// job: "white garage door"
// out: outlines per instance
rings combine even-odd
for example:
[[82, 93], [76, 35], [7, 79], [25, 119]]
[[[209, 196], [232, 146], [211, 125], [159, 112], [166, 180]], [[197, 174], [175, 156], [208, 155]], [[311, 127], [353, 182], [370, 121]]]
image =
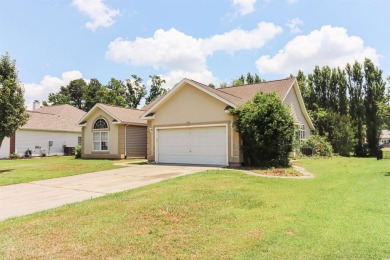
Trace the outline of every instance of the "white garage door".
[[161, 163], [183, 163], [198, 164], [221, 165], [227, 165], [227, 149], [226, 126], [218, 126], [216, 127], [204, 127], [190, 128], [168, 129], [162, 129], [158, 130], [158, 152], [158, 157], [157, 161]]

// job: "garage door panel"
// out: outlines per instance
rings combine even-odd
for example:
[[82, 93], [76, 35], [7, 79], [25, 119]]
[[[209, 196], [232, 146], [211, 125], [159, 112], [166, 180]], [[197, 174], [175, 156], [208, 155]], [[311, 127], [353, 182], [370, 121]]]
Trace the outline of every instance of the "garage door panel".
[[162, 129], [158, 130], [158, 161], [164, 163], [180, 163], [203, 164], [226, 165], [226, 149], [227, 145], [226, 140], [226, 129], [225, 125], [220, 127], [207, 127], [191, 128], [169, 129]]
[[182, 154], [188, 153], [188, 152], [190, 149], [189, 145], [184, 146], [176, 145], [161, 145], [159, 148], [160, 155], [161, 154]]

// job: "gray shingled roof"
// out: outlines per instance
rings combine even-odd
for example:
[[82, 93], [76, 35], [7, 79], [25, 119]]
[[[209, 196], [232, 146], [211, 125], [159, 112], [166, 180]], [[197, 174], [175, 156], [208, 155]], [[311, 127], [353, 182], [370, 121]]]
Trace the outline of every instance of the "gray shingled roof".
[[230, 87], [218, 89], [218, 91], [233, 95], [240, 98], [237, 102], [233, 102], [237, 105], [240, 105], [248, 101], [253, 98], [255, 94], [261, 92], [266, 93], [270, 93], [275, 92], [280, 99], [283, 100], [287, 94], [295, 79], [293, 78], [287, 78], [289, 79], [278, 80], [258, 83], [239, 86], [234, 87]]
[[39, 130], [64, 131], [81, 132], [81, 128], [77, 126], [78, 121], [85, 115], [85, 112], [74, 107], [69, 105], [54, 105], [40, 108], [32, 111], [28, 111], [30, 116], [28, 122], [20, 128], [25, 130], [30, 129]]

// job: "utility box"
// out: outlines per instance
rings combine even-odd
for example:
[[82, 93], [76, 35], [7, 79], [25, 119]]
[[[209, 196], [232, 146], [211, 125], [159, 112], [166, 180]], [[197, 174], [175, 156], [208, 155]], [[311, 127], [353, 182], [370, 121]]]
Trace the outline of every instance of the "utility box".
[[75, 147], [70, 147], [64, 146], [64, 155], [69, 156], [74, 155], [75, 153]]

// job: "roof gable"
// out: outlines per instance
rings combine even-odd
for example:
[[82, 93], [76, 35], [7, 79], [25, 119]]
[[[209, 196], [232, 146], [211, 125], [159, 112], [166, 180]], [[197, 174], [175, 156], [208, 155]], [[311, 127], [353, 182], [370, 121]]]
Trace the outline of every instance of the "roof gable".
[[189, 79], [184, 78], [177, 84], [165, 95], [157, 98], [148, 105], [143, 108], [145, 111], [141, 118], [148, 119], [148, 115], [153, 113], [162, 105], [172, 96], [185, 86], [189, 86], [194, 87], [205, 93], [230, 106], [235, 107], [235, 103], [239, 102], [240, 98], [237, 97], [228, 93], [224, 93], [203, 84]]
[[120, 124], [146, 125], [148, 123], [147, 122], [139, 117], [145, 112], [144, 110], [134, 109], [127, 108], [109, 105], [98, 103], [82, 118], [79, 121], [79, 125], [83, 125], [84, 121], [86, 121], [95, 111], [99, 110], [99, 109], [103, 111], [114, 119], [115, 123]]

